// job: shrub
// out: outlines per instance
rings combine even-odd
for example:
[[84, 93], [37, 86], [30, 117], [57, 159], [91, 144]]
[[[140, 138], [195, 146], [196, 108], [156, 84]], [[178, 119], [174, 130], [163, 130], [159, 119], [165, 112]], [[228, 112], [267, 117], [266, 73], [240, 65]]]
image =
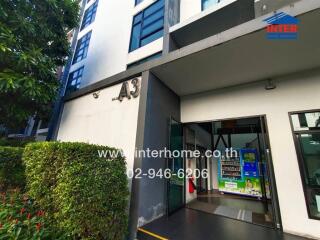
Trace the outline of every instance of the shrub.
[[25, 179], [24, 166], [22, 162], [22, 158], [23, 148], [13, 147], [4, 147], [0, 146], [0, 191], [5, 191], [10, 188], [18, 188], [23, 189], [25, 186]]
[[102, 150], [117, 151], [114, 149], [102, 146], [77, 143], [43, 142], [28, 144], [25, 149], [24, 158], [26, 166], [27, 186], [29, 195], [48, 213], [51, 222], [60, 229], [69, 234], [71, 238], [90, 239], [123, 239], [127, 228], [127, 203], [128, 195], [125, 159], [120, 156], [109, 158], [100, 158], [98, 155], [98, 150]]

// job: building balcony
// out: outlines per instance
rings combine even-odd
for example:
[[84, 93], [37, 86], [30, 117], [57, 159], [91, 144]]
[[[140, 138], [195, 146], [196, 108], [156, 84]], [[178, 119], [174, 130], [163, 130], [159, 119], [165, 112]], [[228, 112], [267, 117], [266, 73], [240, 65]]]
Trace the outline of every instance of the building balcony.
[[171, 27], [169, 31], [171, 39], [174, 43], [176, 48], [180, 48], [190, 44], [201, 40], [233, 27], [241, 24], [250, 20], [254, 18], [254, 0], [244, 0], [240, 1], [234, 0], [228, 0], [226, 1], [221, 1], [221, 2], [209, 7], [201, 12]]
[[[284, 6], [297, 2], [297, 0], [240, 0], [202, 1], [202, 6], [192, 5], [185, 6], [187, 1], [180, 0], [180, 4], [170, 4], [170, 0], [169, 1], [169, 23], [171, 26], [169, 29], [169, 37], [170, 51], [178, 49], [220, 33], [249, 21], [266, 14], [275, 11]], [[204, 6], [203, 2], [212, 2], [208, 5]], [[190, 11], [194, 13], [194, 14], [190, 16]], [[188, 14], [188, 18], [184, 16]]]

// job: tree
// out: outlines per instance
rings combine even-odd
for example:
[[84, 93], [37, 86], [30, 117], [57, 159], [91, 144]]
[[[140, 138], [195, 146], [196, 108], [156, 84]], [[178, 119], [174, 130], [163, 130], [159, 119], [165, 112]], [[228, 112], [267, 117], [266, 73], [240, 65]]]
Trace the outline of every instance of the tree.
[[59, 86], [59, 82], [56, 75], [56, 69], [65, 64], [66, 60], [70, 53], [70, 46], [67, 37], [67, 32], [77, 26], [79, 15], [79, 1], [73, 0], [0, 0], [0, 124], [10, 128], [20, 128], [24, 126], [28, 117], [37, 113], [38, 117], [47, 112], [56, 96]]

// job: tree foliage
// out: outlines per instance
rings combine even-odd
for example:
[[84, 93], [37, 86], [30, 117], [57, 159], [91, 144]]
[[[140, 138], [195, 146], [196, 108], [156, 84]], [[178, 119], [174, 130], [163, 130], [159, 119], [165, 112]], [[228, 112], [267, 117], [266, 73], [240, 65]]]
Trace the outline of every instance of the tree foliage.
[[70, 53], [67, 32], [78, 25], [79, 5], [76, 0], [0, 0], [0, 123], [8, 127], [16, 127], [23, 126], [29, 116], [38, 113], [38, 115], [44, 113], [52, 102], [56, 95], [59, 84], [56, 74], [57, 67], [65, 64], [66, 58]]

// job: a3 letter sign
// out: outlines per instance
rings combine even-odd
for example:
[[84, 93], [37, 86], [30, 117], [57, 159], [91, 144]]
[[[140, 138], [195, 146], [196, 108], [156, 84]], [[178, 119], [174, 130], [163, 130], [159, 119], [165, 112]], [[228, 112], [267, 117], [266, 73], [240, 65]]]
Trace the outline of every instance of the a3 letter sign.
[[[118, 97], [112, 99], [113, 101], [115, 100], [119, 100], [121, 103], [124, 98], [131, 99], [131, 97], [135, 98], [139, 96], [140, 92], [140, 78], [135, 78], [130, 81], [127, 81], [122, 84], [120, 92], [118, 96]], [[130, 91], [129, 82], [130, 82], [133, 88], [133, 91]]]

